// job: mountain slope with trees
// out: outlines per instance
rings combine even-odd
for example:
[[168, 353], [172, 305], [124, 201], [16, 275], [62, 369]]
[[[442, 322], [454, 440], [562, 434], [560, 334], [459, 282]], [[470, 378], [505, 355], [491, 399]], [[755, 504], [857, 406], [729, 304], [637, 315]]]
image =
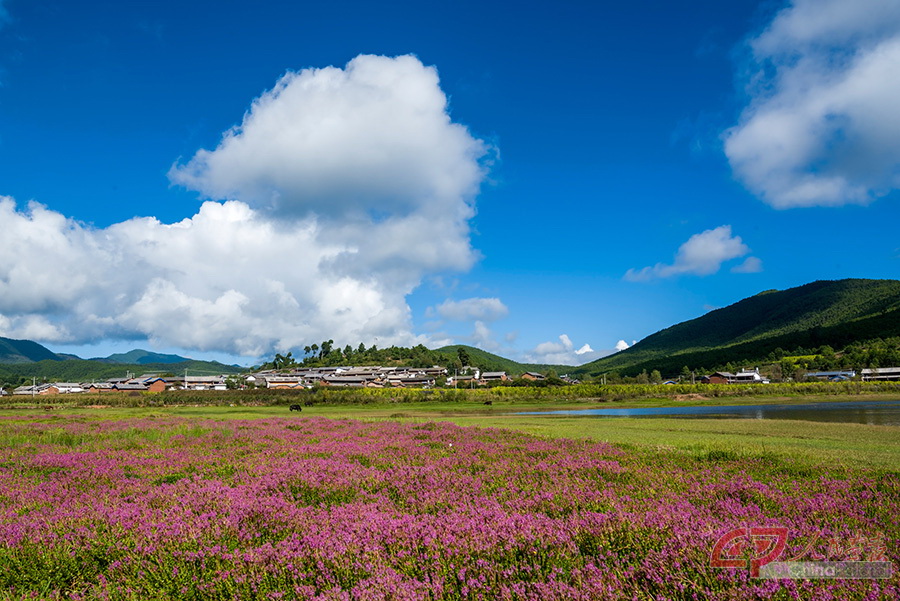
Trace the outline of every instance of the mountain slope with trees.
[[27, 340], [19, 340], [0, 337], [0, 363], [16, 364], [27, 363], [46, 360], [61, 360], [60, 356], [41, 345], [35, 342]]
[[827, 345], [836, 348], [842, 348], [861, 341], [900, 336], [900, 281], [847, 279], [834, 281], [819, 281], [782, 291], [770, 290], [655, 333], [626, 350], [579, 367], [574, 372], [584, 375], [596, 375], [613, 371], [631, 376], [643, 370], [658, 369], [665, 374], [675, 374], [685, 366], [693, 368], [718, 366], [730, 362], [755, 361], [794, 350], [816, 348]]

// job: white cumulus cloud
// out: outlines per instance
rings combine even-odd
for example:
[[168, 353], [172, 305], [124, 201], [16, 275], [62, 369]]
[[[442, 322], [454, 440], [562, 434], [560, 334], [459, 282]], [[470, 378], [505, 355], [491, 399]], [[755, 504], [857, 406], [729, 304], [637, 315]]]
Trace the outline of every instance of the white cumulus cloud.
[[498, 298], [470, 298], [459, 301], [447, 300], [430, 311], [445, 319], [456, 321], [477, 321], [488, 322], [497, 320], [507, 316], [509, 312], [505, 304]]
[[[687, 274], [704, 276], [716, 273], [724, 262], [747, 255], [751, 251], [739, 236], [732, 236], [731, 225], [725, 225], [694, 235], [678, 248], [673, 264], [658, 263], [654, 266], [628, 270], [623, 278], [628, 281], [648, 281], [653, 279], [670, 277]], [[750, 264], [761, 268], [761, 262]]]
[[621, 351], [631, 347], [630, 346], [625, 340], [620, 340], [615, 344], [615, 348], [616, 352]]
[[410, 344], [425, 341], [413, 334], [406, 297], [427, 276], [468, 269], [478, 257], [469, 240], [469, 220], [484, 172], [485, 145], [450, 119], [435, 70], [408, 56], [395, 58], [359, 56], [343, 68], [311, 69], [289, 74], [253, 103], [241, 126], [226, 133], [216, 150], [198, 152], [187, 164], [173, 167], [170, 178], [211, 198], [193, 217], [169, 225], [152, 218], [136, 218], [104, 228], [93, 228], [32, 202], [21, 211], [13, 199], [0, 197], [0, 335], [79, 344], [106, 339], [148, 339], [162, 346], [257, 356], [329, 338], [346, 343]]
[[188, 349], [213, 350], [251, 356], [329, 337], [348, 341], [396, 337], [412, 339], [408, 326], [409, 314], [404, 297], [410, 290], [368, 279], [350, 277], [328, 267], [329, 260], [346, 249], [320, 241], [313, 221], [286, 229], [266, 219], [242, 202], [204, 203], [197, 215], [174, 224], [164, 224], [152, 218], [137, 218], [102, 229], [91, 229], [34, 203], [25, 211], [18, 211], [12, 199], [1, 198], [0, 215], [6, 234], [0, 240], [0, 308], [2, 335], [57, 342], [80, 343], [107, 338], [148, 338], [160, 344]]
[[465, 218], [472, 216], [469, 202], [477, 192], [484, 174], [478, 159], [488, 151], [484, 143], [472, 137], [464, 126], [452, 122], [447, 111], [447, 98], [440, 88], [437, 71], [410, 55], [394, 58], [363, 55], [352, 60], [343, 69], [332, 67], [287, 73], [273, 88], [254, 101], [242, 124], [225, 133], [216, 150], [201, 150], [186, 164], [172, 167], [171, 180], [215, 199], [238, 198], [253, 206], [285, 214], [350, 217], [363, 219], [417, 215], [438, 216], [445, 223], [448, 215]]
[[730, 269], [734, 273], [758, 273], [763, 271], [762, 262], [759, 258], [751, 256], [740, 264]]
[[775, 208], [839, 205], [850, 203], [864, 204], [900, 188], [900, 77], [900, 4], [895, 0], [796, 0], [776, 15], [766, 30], [749, 42], [753, 60], [748, 78], [749, 101], [736, 126], [724, 132], [725, 151], [737, 177], [753, 192]]

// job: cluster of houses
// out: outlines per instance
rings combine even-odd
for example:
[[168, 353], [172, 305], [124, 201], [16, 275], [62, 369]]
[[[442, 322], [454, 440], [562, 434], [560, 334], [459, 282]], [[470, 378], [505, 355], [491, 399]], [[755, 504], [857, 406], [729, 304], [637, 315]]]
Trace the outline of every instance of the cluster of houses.
[[859, 371], [853, 370], [820, 371], [816, 372], [808, 372], [806, 375], [807, 379], [813, 380], [844, 381], [855, 379], [858, 375], [862, 381], [896, 381], [900, 380], [900, 367], [887, 367], [885, 368], [866, 368]]
[[[852, 380], [858, 378], [863, 381], [900, 381], [900, 367], [887, 367], [885, 368], [867, 368], [859, 370], [842, 370], [809, 372], [805, 374], [807, 380], [832, 381], [836, 382]], [[727, 372], [717, 372], [701, 378], [700, 382], [707, 384], [724, 384], [769, 383], [769, 380], [762, 376], [757, 369], [751, 370], [743, 370], [735, 374]]]
[[758, 367], [751, 370], [745, 369], [734, 374], [727, 372], [716, 372], [712, 374], [701, 377], [700, 383], [705, 384], [738, 384], [757, 383], [768, 384], [770, 381], [759, 373]]
[[297, 368], [287, 371], [266, 370], [244, 376], [246, 383], [261, 388], [285, 389], [308, 388], [315, 386], [385, 388], [426, 388], [435, 386], [437, 378], [447, 376], [447, 369], [439, 366], [425, 368], [366, 366], [368, 367], [339, 367]]
[[[42, 383], [20, 386], [11, 392], [15, 395], [52, 395], [78, 393], [161, 392], [172, 389], [191, 390], [226, 390], [228, 386], [227, 378], [232, 378], [232, 386], [277, 389], [290, 389], [311, 388], [315, 386], [369, 388], [430, 388], [435, 386], [439, 378], [446, 378], [446, 385], [453, 387], [482, 386], [511, 379], [506, 372], [482, 372], [476, 368], [463, 369], [465, 375], [448, 375], [448, 369], [438, 366], [424, 368], [402, 367], [351, 367], [298, 368], [290, 370], [268, 370], [236, 376], [167, 376], [156, 374], [145, 374], [135, 377], [113, 378], [102, 382], [80, 383], [62, 382]], [[522, 376], [532, 380], [544, 379], [544, 375], [532, 373]]]
[[[370, 367], [343, 367], [297, 368], [286, 372], [273, 370], [263, 371], [245, 376], [246, 382], [257, 387], [284, 389], [319, 386], [381, 388], [430, 388], [436, 386], [438, 378], [444, 378], [445, 386], [452, 387], [469, 387], [490, 385], [491, 383], [508, 381], [512, 379], [505, 371], [483, 372], [479, 368], [469, 367], [463, 368], [462, 373], [449, 374], [446, 368], [439, 366], [424, 368], [368, 366]], [[521, 377], [537, 381], [545, 378], [542, 374], [529, 373]]]
[[130, 376], [119, 378], [113, 378], [102, 382], [80, 383], [61, 382], [41, 383], [20, 386], [11, 392], [15, 395], [49, 395], [79, 393], [149, 392], [160, 392], [174, 388], [192, 390], [226, 390], [226, 376], [199, 376], [167, 377], [154, 374], [144, 374], [136, 377]]

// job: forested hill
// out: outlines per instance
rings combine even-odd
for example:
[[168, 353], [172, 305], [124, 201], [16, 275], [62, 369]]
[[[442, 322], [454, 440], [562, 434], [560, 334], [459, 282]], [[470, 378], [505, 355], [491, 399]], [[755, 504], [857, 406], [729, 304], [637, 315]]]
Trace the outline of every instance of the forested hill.
[[577, 368], [576, 373], [597, 374], [615, 370], [627, 375], [646, 369], [658, 369], [664, 373], [675, 373], [686, 365], [692, 368], [761, 359], [777, 349], [815, 348], [824, 345], [840, 348], [854, 342], [900, 335], [900, 281], [848, 279], [833, 281], [819, 281], [782, 291], [772, 290], [763, 292], [724, 308], [714, 310], [699, 318], [678, 324], [651, 335], [628, 349]]
[[46, 360], [61, 360], [60, 356], [54, 353], [45, 347], [35, 342], [27, 340], [19, 340], [0, 337], [0, 363], [16, 364], [23, 363], [28, 363]]

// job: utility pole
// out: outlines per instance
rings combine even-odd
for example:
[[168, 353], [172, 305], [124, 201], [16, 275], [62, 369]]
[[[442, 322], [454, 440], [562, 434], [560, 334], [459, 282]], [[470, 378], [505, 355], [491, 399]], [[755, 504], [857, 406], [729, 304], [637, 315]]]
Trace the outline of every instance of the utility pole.
[[32, 396], [33, 401], [35, 397], [36, 380], [36, 377], [33, 376]]
[[186, 391], [188, 388], [188, 370], [186, 367], [185, 372], [184, 383], [184, 387], [183, 387]]

